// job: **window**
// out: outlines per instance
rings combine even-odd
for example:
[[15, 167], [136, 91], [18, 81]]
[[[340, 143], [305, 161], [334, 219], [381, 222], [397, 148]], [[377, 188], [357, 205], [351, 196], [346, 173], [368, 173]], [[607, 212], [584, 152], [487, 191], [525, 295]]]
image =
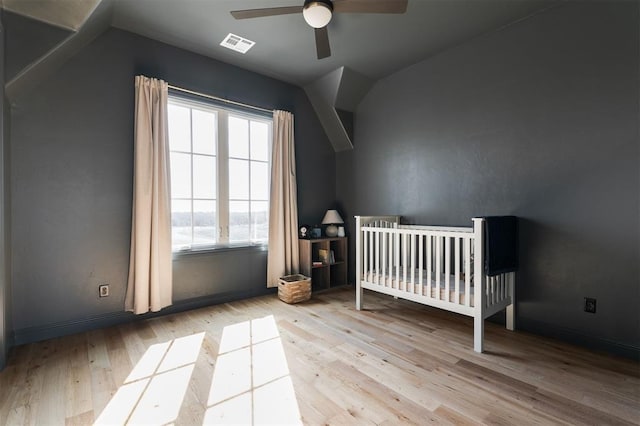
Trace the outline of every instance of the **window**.
[[268, 212], [272, 119], [263, 115], [249, 114], [205, 103], [170, 96], [168, 109], [171, 173], [172, 235], [174, 251], [232, 245], [265, 244], [268, 237]]

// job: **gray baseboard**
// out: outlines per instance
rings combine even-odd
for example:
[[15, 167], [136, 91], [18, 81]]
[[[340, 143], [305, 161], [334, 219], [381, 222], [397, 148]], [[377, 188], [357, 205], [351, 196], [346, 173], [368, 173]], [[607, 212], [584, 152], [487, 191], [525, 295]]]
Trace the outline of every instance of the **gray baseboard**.
[[269, 289], [265, 288], [243, 292], [224, 293], [179, 301], [159, 312], [136, 315], [130, 312], [115, 312], [97, 315], [89, 317], [14, 330], [10, 346], [16, 346], [54, 338], [112, 326], [124, 323], [157, 317], [223, 303], [275, 293], [276, 289]]
[[[238, 292], [218, 294], [179, 301], [159, 312], [140, 315], [135, 315], [129, 312], [116, 312], [98, 315], [80, 319], [15, 330], [9, 342], [10, 347], [107, 327], [124, 323], [161, 316], [242, 299], [275, 293], [277, 289], [268, 289], [264, 288], [245, 292]], [[594, 350], [601, 351], [635, 360], [640, 362], [640, 348], [636, 346], [623, 344], [609, 340], [586, 335], [573, 330], [530, 319], [517, 318], [517, 329], [552, 338]], [[491, 318], [494, 322], [503, 323], [504, 319], [497, 315]]]
[[586, 335], [571, 329], [565, 328], [534, 320], [521, 318], [517, 318], [516, 323], [517, 330], [529, 332], [587, 348], [592, 350], [599, 351], [640, 361], [640, 347], [625, 344], [597, 337]]

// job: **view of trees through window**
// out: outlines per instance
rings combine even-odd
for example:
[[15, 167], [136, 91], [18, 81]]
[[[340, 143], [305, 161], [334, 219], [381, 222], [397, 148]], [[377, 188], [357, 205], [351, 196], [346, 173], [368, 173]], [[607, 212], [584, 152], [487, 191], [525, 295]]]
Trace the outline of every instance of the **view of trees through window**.
[[227, 110], [215, 106], [171, 98], [168, 109], [172, 203], [172, 234], [174, 250], [229, 244], [250, 244], [266, 242], [268, 237], [269, 163], [271, 144], [271, 119], [258, 115], [254, 116]]

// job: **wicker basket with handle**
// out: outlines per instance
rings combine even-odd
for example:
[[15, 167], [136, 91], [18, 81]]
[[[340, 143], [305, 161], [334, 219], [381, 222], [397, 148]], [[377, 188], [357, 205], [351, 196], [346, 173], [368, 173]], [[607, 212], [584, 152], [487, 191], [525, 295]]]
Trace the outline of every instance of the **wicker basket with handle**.
[[311, 295], [311, 278], [299, 274], [285, 276], [279, 279], [278, 292], [278, 297], [285, 302], [291, 304], [302, 302], [310, 299]]

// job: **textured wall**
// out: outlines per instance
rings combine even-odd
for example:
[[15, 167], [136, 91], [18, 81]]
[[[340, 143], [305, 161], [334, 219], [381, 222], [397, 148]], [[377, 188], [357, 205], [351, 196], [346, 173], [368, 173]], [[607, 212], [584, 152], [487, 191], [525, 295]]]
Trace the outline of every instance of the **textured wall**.
[[[7, 351], [8, 327], [7, 321], [9, 307], [8, 294], [7, 290], [8, 286], [5, 273], [6, 267], [4, 260], [6, 259], [4, 239], [5, 223], [5, 209], [4, 190], [1, 190], [0, 200], [2, 200], [0, 216], [0, 371], [5, 367]], [[4, 169], [5, 171], [4, 163], [5, 131], [4, 127], [5, 115], [5, 96], [4, 92], [5, 70], [5, 32], [3, 26], [4, 11], [0, 11], [0, 81], [1, 85], [0, 90], [0, 154], [0, 188], [4, 189], [5, 183]]]
[[22, 70], [41, 57], [72, 33], [68, 30], [43, 23], [39, 21], [10, 12], [4, 11], [6, 24], [5, 29], [6, 34], [5, 47], [6, 57], [12, 59], [7, 62], [5, 76], [7, 81], [11, 81]]
[[[640, 352], [639, 195], [638, 75], [638, 2], [570, 2], [422, 61], [378, 82], [356, 111], [354, 151], [337, 155], [337, 194], [348, 218], [356, 214], [401, 214], [408, 223], [469, 225], [472, 216], [512, 214], [522, 217], [520, 252], [522, 263], [517, 282], [519, 323], [521, 327], [627, 353]], [[598, 298], [596, 315], [583, 312], [583, 297]]]
[[[80, 322], [122, 311], [128, 270], [132, 188], [134, 75], [140, 74], [165, 79], [174, 85], [264, 107], [289, 110], [295, 114], [300, 214], [301, 221], [316, 222], [335, 198], [335, 155], [302, 89], [282, 82], [116, 29], [110, 29], [69, 61], [13, 107], [11, 147], [13, 235], [13, 318], [17, 341], [24, 341], [43, 335], [56, 335], [55, 327]], [[174, 261], [174, 300], [181, 301], [202, 298], [229, 299], [265, 291], [266, 251], [252, 248], [205, 254], [177, 256]], [[98, 299], [97, 285], [111, 283], [111, 297]], [[39, 334], [39, 328], [50, 330]]]

